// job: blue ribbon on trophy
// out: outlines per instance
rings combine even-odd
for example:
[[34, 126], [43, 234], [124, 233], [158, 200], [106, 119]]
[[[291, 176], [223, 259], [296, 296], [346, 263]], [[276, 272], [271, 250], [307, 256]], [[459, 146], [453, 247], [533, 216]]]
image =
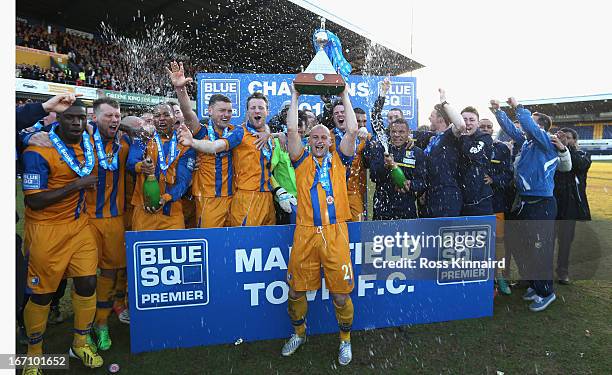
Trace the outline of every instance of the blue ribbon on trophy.
[[323, 32], [327, 34], [327, 43], [323, 45], [323, 50], [329, 58], [335, 70], [347, 81], [352, 69], [351, 64], [345, 59], [340, 39], [332, 32], [324, 29], [324, 19], [323, 22], [323, 28], [317, 29], [312, 36], [312, 41], [315, 52], [318, 52], [320, 44], [320, 33]]

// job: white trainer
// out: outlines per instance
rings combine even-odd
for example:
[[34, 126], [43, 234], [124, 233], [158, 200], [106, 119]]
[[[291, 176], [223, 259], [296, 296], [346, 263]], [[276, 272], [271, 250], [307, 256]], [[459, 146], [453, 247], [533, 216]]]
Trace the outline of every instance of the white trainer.
[[339, 349], [338, 360], [339, 364], [345, 366], [343, 365], [347, 365], [351, 362], [352, 358], [352, 350], [350, 341], [341, 341]]
[[302, 337], [294, 333], [284, 345], [281, 352], [283, 356], [289, 356], [293, 354], [300, 346], [306, 342], [306, 336]]
[[129, 309], [127, 308], [125, 308], [119, 315], [118, 317], [119, 321], [125, 324], [130, 324], [130, 320]]

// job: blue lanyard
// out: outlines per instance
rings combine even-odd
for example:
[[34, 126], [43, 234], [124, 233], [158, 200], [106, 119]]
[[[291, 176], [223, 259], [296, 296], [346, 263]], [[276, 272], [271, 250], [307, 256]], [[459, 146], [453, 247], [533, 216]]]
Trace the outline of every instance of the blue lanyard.
[[[207, 128], [209, 139], [210, 141], [214, 142], [217, 138], [216, 134], [213, 127], [209, 124], [208, 123]], [[222, 138], [226, 138], [229, 132], [228, 127], [227, 127], [223, 129]]]
[[94, 155], [93, 148], [88, 135], [85, 131], [82, 135], [85, 160], [84, 166], [81, 168], [77, 162], [68, 151], [67, 147], [55, 132], [55, 126], [53, 126], [49, 133], [49, 137], [54, 147], [61, 157], [64, 162], [76, 173], [81, 177], [89, 175], [92, 171], [94, 167]]
[[41, 131], [42, 127], [43, 129], [43, 124], [42, 120], [33, 125], [33, 132], [36, 132]]
[[317, 158], [313, 156], [313, 159], [315, 163], [316, 169], [316, 179], [326, 193], [327, 197], [328, 196], [332, 195], [332, 190], [330, 174], [331, 152], [328, 152], [323, 159], [322, 164], [319, 164]]
[[441, 136], [441, 134], [436, 134], [435, 136], [431, 138], [428, 145], [424, 151], [425, 155], [430, 155], [434, 147], [439, 143]]
[[[333, 131], [336, 136], [336, 145], [338, 148], [342, 140], [346, 133], [341, 131], [340, 129], [334, 127], [333, 130]], [[360, 142], [360, 141], [359, 137], [357, 137], [355, 138], [355, 142], [356, 148], [355, 146], [356, 152]]]
[[119, 147], [113, 153], [112, 161], [110, 165], [108, 163], [107, 157], [100, 133], [97, 126], [93, 136], [96, 150], [98, 158], [98, 162], [101, 167], [106, 170], [113, 171], [117, 170], [118, 166], [118, 156], [121, 146], [119, 143]]
[[176, 133], [174, 131], [170, 141], [169, 156], [169, 160], [166, 161], [166, 155], [164, 154], [163, 145], [160, 138], [158, 133], [155, 131], [155, 141], [157, 145], [158, 153], [158, 164], [162, 172], [165, 174], [167, 170], [177, 157], [180, 152], [177, 147], [178, 143]]
[[336, 142], [338, 146], [341, 142], [345, 134], [344, 132], [343, 132], [339, 129], [335, 127], [334, 126], [333, 131], [337, 139], [339, 139], [339, 141], [336, 141]]
[[[264, 147], [261, 149], [261, 151], [268, 162], [270, 161], [272, 154], [272, 143], [271, 139], [268, 139], [267, 144], [268, 144], [268, 148]], [[257, 137], [257, 132], [247, 121], [246, 126], [247, 130], [254, 136]]]

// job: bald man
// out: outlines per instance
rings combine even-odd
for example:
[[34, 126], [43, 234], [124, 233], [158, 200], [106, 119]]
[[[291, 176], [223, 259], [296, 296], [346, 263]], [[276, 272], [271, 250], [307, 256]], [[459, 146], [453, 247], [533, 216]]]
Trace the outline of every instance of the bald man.
[[282, 356], [291, 356], [306, 340], [306, 331], [305, 318], [307, 310], [306, 291], [321, 289], [321, 266], [324, 270], [325, 284], [331, 293], [340, 331], [340, 342], [338, 360], [341, 365], [347, 365], [352, 359], [350, 336], [354, 313], [353, 304], [349, 295], [354, 286], [354, 278], [349, 250], [347, 222], [351, 219], [346, 180], [346, 168], [351, 165], [355, 150], [358, 128], [357, 121], [347, 90], [343, 91], [345, 133], [338, 147], [331, 152], [332, 140], [330, 132], [324, 125], [317, 125], [312, 128], [308, 142], [309, 150], [305, 149], [298, 131], [298, 101], [299, 93], [293, 90], [291, 103], [287, 118], [288, 151], [295, 170], [298, 199], [297, 218], [292, 251], [290, 255], [287, 277], [289, 288], [288, 311], [295, 332], [282, 348]]

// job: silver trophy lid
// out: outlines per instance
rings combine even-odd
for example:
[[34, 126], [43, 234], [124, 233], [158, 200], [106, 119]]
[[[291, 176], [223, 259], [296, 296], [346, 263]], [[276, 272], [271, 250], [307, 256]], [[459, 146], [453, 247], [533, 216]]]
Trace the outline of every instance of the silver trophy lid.
[[325, 30], [325, 22], [326, 20], [323, 16], [319, 19], [321, 20], [321, 24], [320, 31], [316, 33], [315, 37], [316, 41], [320, 48], [322, 50], [327, 43], [328, 41], [328, 36], [326, 31]]

